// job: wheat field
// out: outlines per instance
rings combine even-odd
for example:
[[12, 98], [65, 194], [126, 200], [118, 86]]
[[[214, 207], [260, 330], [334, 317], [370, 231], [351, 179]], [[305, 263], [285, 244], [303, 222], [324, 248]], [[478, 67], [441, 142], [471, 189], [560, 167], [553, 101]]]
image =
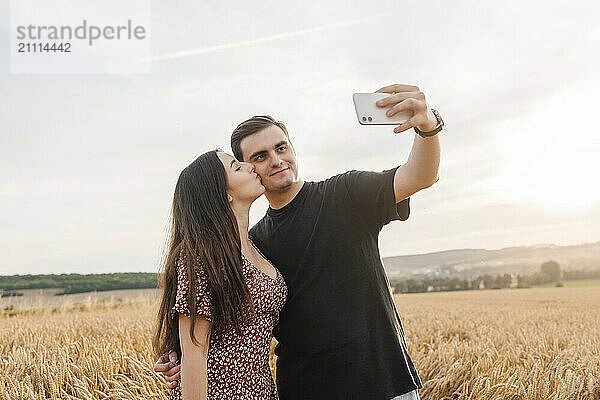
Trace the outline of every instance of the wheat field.
[[[600, 287], [478, 291], [400, 295], [394, 296], [405, 328], [409, 350], [424, 384], [420, 392], [422, 400], [459, 399], [515, 399], [600, 400]], [[154, 357], [151, 352], [150, 339], [156, 304], [155, 300], [129, 302], [116, 299], [104, 299], [100, 301], [24, 310], [4, 310], [0, 316], [0, 393], [2, 399], [168, 399], [168, 392], [162, 378], [153, 373]]]

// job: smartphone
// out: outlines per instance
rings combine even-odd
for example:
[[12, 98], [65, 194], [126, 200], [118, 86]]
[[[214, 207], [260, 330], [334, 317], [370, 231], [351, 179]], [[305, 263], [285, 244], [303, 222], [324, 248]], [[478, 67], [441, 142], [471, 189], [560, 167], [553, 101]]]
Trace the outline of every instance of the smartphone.
[[405, 122], [412, 117], [412, 111], [408, 110], [397, 113], [391, 117], [386, 117], [386, 112], [392, 106], [384, 107], [378, 107], [375, 103], [379, 100], [387, 97], [393, 94], [388, 93], [353, 93], [353, 99], [356, 112], [359, 123], [363, 125], [398, 125]]

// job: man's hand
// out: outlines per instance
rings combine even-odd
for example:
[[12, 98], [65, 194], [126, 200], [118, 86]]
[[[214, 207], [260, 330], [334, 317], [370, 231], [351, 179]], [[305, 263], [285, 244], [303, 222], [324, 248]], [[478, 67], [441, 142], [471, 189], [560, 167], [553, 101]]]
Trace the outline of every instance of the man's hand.
[[173, 389], [179, 385], [177, 381], [181, 378], [180, 371], [180, 366], [178, 363], [178, 359], [176, 351], [171, 351], [168, 355], [164, 354], [158, 359], [154, 367], [154, 371], [157, 372], [162, 373], [166, 380], [169, 389]]
[[392, 95], [375, 103], [379, 107], [384, 107], [393, 106], [387, 111], [386, 115], [390, 117], [401, 111], [411, 110], [413, 115], [409, 120], [393, 129], [395, 133], [399, 133], [415, 127], [424, 132], [432, 131], [437, 125], [437, 119], [427, 104], [425, 96], [417, 86], [398, 84], [393, 84], [379, 89], [375, 92], [384, 93], [389, 93]]

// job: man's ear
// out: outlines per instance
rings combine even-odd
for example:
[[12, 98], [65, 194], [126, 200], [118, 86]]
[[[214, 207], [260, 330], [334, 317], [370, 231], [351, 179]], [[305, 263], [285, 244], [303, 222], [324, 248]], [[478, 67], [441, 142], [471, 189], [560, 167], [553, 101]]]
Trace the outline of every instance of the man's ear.
[[227, 194], [228, 200], [230, 203], [234, 200], [233, 199], [231, 195], [229, 194]]

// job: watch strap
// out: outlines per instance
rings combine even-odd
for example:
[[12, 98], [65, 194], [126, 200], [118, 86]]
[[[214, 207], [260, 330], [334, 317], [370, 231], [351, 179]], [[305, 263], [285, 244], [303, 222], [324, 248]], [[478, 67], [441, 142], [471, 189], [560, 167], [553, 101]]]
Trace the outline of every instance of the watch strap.
[[437, 125], [432, 131], [424, 132], [420, 130], [415, 126], [414, 129], [417, 134], [424, 138], [436, 135], [438, 133], [443, 129], [444, 125], [444, 123], [438, 111], [434, 109], [431, 109], [436, 118], [436, 119], [438, 123]]

